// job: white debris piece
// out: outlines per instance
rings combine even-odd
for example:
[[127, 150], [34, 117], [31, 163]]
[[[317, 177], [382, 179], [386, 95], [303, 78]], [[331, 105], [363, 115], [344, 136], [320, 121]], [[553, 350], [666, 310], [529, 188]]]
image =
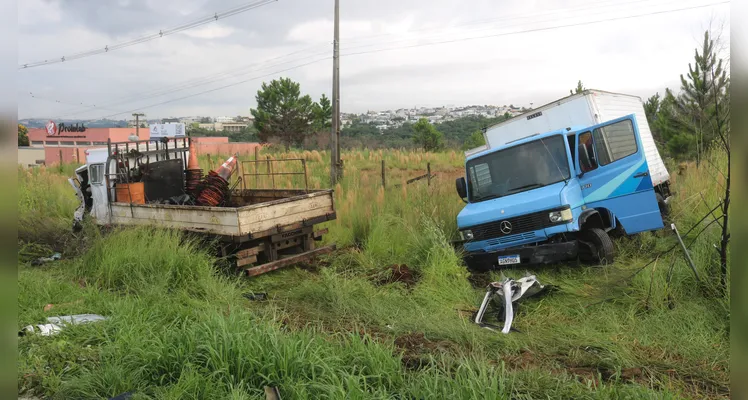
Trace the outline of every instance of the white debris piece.
[[79, 315], [74, 315], [50, 317], [47, 318], [48, 324], [31, 325], [25, 326], [21, 333], [37, 333], [43, 336], [50, 336], [58, 333], [67, 325], [81, 324], [106, 320], [108, 318], [95, 314], [77, 314]]
[[535, 275], [527, 275], [517, 280], [506, 278], [499, 282], [493, 282], [488, 285], [486, 294], [476, 315], [475, 324], [483, 325], [482, 321], [490, 301], [493, 296], [500, 296], [503, 300], [503, 304], [505, 311], [504, 328], [503, 326], [502, 333], [506, 334], [510, 331], [514, 316], [513, 303], [525, 296], [531, 296], [537, 294], [545, 288], [537, 279]]

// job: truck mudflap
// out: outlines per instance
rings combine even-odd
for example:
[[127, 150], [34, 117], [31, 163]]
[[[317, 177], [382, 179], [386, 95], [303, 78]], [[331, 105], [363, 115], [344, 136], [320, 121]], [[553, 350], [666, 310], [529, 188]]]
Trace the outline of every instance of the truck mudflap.
[[[469, 267], [478, 269], [484, 269], [492, 267], [510, 267], [518, 265], [541, 264], [548, 264], [575, 259], [577, 256], [579, 248], [579, 243], [575, 240], [558, 243], [550, 243], [532, 246], [525, 246], [506, 249], [490, 252], [477, 251], [466, 253], [463, 258]], [[520, 262], [506, 265], [499, 265], [498, 257], [505, 256], [514, 256], [519, 255]]]

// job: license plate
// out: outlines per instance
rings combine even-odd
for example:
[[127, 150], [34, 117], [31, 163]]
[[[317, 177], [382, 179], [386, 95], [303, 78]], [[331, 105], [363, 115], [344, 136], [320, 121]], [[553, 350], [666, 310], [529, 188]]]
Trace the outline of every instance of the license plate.
[[520, 256], [518, 255], [508, 255], [504, 256], [499, 256], [498, 259], [498, 264], [500, 265], [504, 265], [519, 264], [520, 262]]

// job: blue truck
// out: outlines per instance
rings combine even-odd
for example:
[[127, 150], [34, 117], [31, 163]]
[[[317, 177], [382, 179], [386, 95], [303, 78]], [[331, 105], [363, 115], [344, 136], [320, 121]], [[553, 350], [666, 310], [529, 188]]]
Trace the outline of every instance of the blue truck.
[[[660, 172], [657, 183], [653, 183], [647, 153], [654, 149], [657, 158], [653, 163], [663, 164], [655, 147], [643, 141], [641, 124], [647, 124], [634, 113], [586, 126], [590, 119], [576, 118], [584, 124], [573, 124], [541, 133], [511, 131], [515, 136], [503, 141], [491, 136], [487, 147], [466, 156], [466, 177], [457, 178], [456, 187], [459, 196], [467, 203], [456, 219], [463, 243], [465, 262], [470, 269], [481, 270], [520, 264], [540, 264], [579, 259], [594, 264], [612, 263], [616, 254], [610, 235], [628, 235], [662, 228], [669, 197], [669, 176], [663, 165], [658, 165], [665, 173], [665, 180]], [[527, 128], [527, 121], [547, 115], [545, 124], [558, 124], [558, 114], [567, 113], [558, 101], [517, 117], [513, 125], [518, 129]]]

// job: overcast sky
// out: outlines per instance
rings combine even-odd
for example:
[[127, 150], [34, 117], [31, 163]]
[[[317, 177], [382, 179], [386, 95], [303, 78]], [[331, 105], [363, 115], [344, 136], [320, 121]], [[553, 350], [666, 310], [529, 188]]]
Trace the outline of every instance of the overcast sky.
[[[725, 42], [729, 45], [730, 4], [714, 0], [501, 0], [340, 0], [341, 38], [341, 111], [358, 112], [406, 107], [480, 104], [538, 106], [567, 95], [580, 78], [588, 88], [635, 94], [643, 97], [679, 86], [679, 75], [686, 72], [707, 27], [721, 28]], [[285, 75], [300, 83], [302, 92], [316, 98], [331, 93], [333, 0], [278, 0], [267, 5], [177, 34], [99, 55], [18, 71], [18, 118], [124, 118], [137, 110], [152, 118], [175, 116], [224, 116], [247, 115], [262, 82]], [[30, 63], [112, 45], [154, 33], [251, 2], [247, 0], [25, 0], [19, 2], [18, 64]], [[709, 5], [680, 11], [671, 10]]]

